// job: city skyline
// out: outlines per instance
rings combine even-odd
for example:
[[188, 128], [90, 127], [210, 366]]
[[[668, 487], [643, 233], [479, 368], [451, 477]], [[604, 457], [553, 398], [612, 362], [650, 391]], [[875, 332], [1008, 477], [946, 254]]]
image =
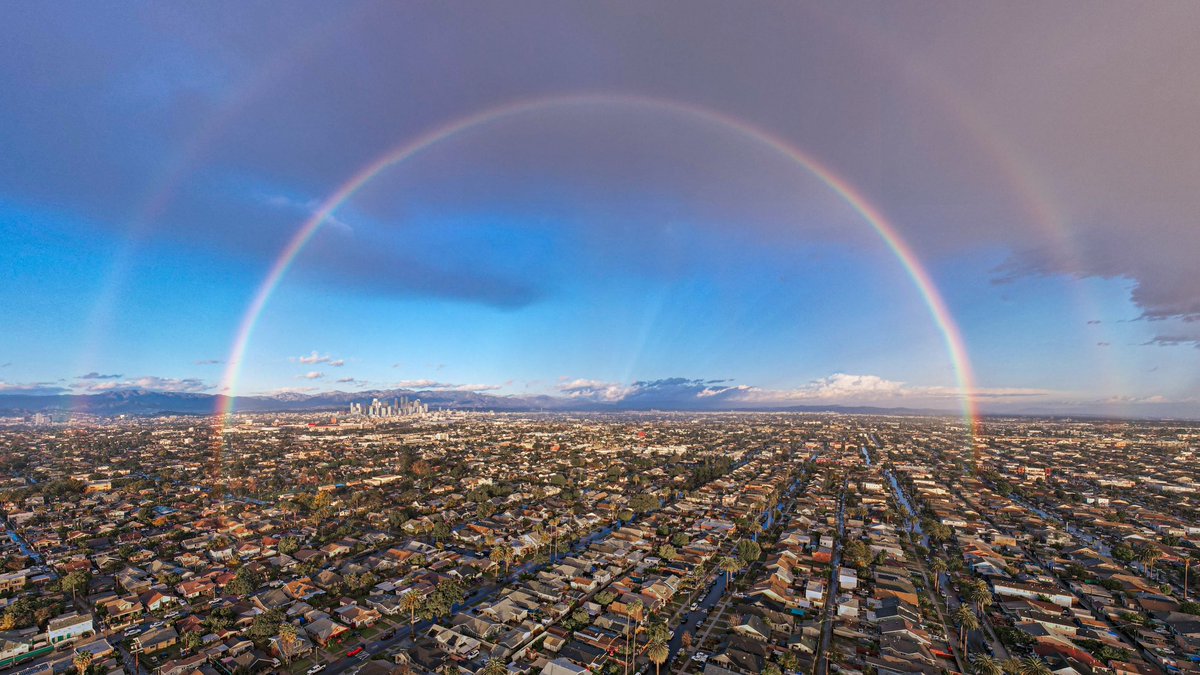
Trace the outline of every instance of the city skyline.
[[1199, 18], [1195, 5], [1165, 3], [1147, 11], [1117, 4], [1042, 6], [787, 5], [746, 13], [718, 3], [607, 10], [537, 3], [469, 12], [413, 5], [299, 3], [283, 14], [266, 7], [75, 6], [51, 16], [32, 7], [6, 7], [0, 25], [0, 86], [14, 93], [0, 112], [8, 149], [0, 155], [0, 297], [9, 329], [0, 338], [0, 395], [82, 395], [132, 390], [240, 396], [401, 389], [563, 399], [648, 408], [844, 406], [1200, 418], [1200, 277], [1193, 270], [1200, 239], [1200, 137], [1191, 124], [1200, 103], [1200, 48], [1187, 30]]

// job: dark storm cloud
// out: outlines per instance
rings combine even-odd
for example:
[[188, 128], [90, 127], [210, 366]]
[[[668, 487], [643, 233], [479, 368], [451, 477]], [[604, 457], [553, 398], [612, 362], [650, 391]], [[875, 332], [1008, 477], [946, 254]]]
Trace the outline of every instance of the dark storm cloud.
[[1196, 332], [1189, 334], [1176, 334], [1160, 335], [1147, 342], [1148, 345], [1167, 346], [1189, 345], [1200, 349], [1200, 332]]
[[[1200, 136], [1192, 128], [1200, 110], [1199, 5], [1167, 2], [1150, 8], [1119, 3], [930, 6], [867, 2], [835, 6], [776, 3], [747, 7], [690, 2], [658, 3], [455, 5], [293, 3], [286, 10], [256, 5], [78, 4], [51, 12], [35, 5], [6, 5], [0, 25], [0, 85], [7, 93], [0, 120], [9, 133], [0, 161], [0, 197], [16, 203], [68, 210], [107, 232], [192, 246], [261, 265], [271, 261], [318, 200], [382, 151], [453, 118], [510, 101], [564, 92], [615, 91], [684, 101], [721, 111], [772, 131], [830, 164], [879, 204], [925, 259], [985, 248], [1012, 252], [999, 276], [1060, 275], [1129, 279], [1134, 301], [1148, 320], [1200, 319], [1200, 276], [1192, 272], [1200, 240]], [[342, 214], [348, 229], [326, 228], [300, 258], [296, 272], [310, 281], [374, 293], [426, 295], [516, 308], [552, 293], [555, 269], [536, 242], [548, 232], [535, 229], [496, 260], [486, 254], [497, 240], [485, 230], [458, 242], [419, 228], [422, 218], [493, 209], [526, 224], [536, 216], [570, 229], [582, 249], [670, 273], [691, 255], [677, 250], [675, 223], [770, 240], [862, 237], [862, 225], [778, 157], [727, 132], [652, 111], [598, 109], [513, 120], [432, 149], [419, 166], [383, 175]]]

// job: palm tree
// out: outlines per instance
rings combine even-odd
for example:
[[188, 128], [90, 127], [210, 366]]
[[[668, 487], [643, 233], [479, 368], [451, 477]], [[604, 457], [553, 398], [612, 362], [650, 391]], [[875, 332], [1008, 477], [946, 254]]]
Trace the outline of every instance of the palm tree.
[[994, 602], [994, 597], [988, 588], [985, 582], [980, 581], [981, 587], [981, 592], [976, 602], [977, 607], [980, 614], [983, 615]]
[[968, 631], [977, 629], [980, 625], [978, 618], [968, 605], [959, 605], [952, 616], [954, 622], [959, 628], [959, 641], [962, 649], [966, 653], [966, 635]]
[[491, 550], [489, 557], [492, 562], [498, 563], [503, 563], [505, 568], [505, 575], [508, 574], [510, 564], [515, 558], [515, 552], [511, 547], [503, 543], [497, 543]]
[[1147, 576], [1153, 578], [1153, 571], [1154, 565], [1163, 555], [1161, 550], [1154, 546], [1147, 543], [1137, 548], [1135, 552], [1136, 560], [1143, 565], [1147, 572]]
[[411, 589], [401, 597], [400, 606], [401, 611], [410, 611], [410, 637], [415, 631], [415, 612], [422, 607], [422, 599], [416, 591]]
[[661, 664], [666, 661], [670, 654], [668, 645], [665, 641], [657, 640], [651, 640], [646, 650], [647, 656], [656, 668], [656, 675], [659, 675]]
[[1020, 675], [1052, 675], [1053, 671], [1049, 667], [1047, 663], [1039, 656], [1031, 655], [1021, 660], [1021, 664]]
[[1005, 675], [1003, 667], [1001, 663], [991, 655], [981, 653], [973, 655], [970, 658], [972, 672], [976, 675]]
[[1183, 595], [1183, 599], [1186, 603], [1189, 599], [1189, 574], [1190, 564], [1193, 560], [1192, 554], [1188, 553], [1184, 553], [1184, 572]]
[[647, 633], [647, 642], [661, 642], [665, 643], [669, 642], [672, 636], [672, 632], [665, 624], [660, 621], [655, 621], [648, 626]]
[[[629, 659], [626, 664], [626, 673], [631, 669], [634, 661], [637, 649], [637, 632], [640, 628], [644, 613], [644, 603], [639, 599], [635, 599], [626, 606], [627, 619], [633, 619], [635, 622], [631, 636], [627, 633], [627, 648], [629, 652]], [[632, 647], [629, 646], [629, 637], [632, 637]], [[626, 621], [627, 631], [629, 627]]]
[[89, 651], [83, 650], [85, 651], [77, 651], [73, 657], [72, 661], [79, 675], [83, 675], [91, 665], [94, 655]]
[[508, 671], [507, 666], [504, 661], [497, 658], [491, 658], [481, 671], [481, 675], [506, 675]]
[[933, 581], [935, 587], [935, 591], [940, 591], [940, 580], [941, 574], [945, 573], [948, 569], [948, 566], [944, 558], [940, 557], [935, 557], [930, 564], [930, 568], [933, 573], [934, 578]]
[[730, 556], [722, 556], [718, 562], [718, 566], [726, 575], [726, 584], [729, 585], [731, 579], [731, 575], [738, 572], [741, 568], [740, 562], [736, 559]]
[[978, 611], [982, 614], [985, 607], [990, 606], [993, 602], [990, 590], [986, 582], [981, 579], [974, 579], [964, 582], [962, 594], [963, 598], [975, 605]]
[[1010, 657], [1000, 661], [1000, 667], [1006, 675], [1020, 675], [1021, 671], [1022, 663], [1020, 659], [1015, 657]]

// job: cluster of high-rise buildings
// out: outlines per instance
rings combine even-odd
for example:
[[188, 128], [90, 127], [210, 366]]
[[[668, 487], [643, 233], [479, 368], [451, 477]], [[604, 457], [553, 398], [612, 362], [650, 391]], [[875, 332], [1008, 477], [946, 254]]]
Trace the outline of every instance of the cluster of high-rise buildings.
[[366, 408], [362, 403], [351, 403], [350, 410], [350, 415], [365, 416], [371, 418], [386, 418], [419, 417], [429, 414], [428, 404], [423, 404], [418, 398], [410, 401], [405, 396], [398, 400], [393, 399], [391, 406], [375, 397]]

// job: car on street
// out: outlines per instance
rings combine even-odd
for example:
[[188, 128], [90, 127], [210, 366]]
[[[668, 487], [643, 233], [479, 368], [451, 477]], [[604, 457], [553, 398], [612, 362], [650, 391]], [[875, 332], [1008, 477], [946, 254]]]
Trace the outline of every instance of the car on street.
[[364, 651], [364, 647], [361, 645], [347, 652], [346, 655], [348, 657], [354, 657], [360, 655]]

